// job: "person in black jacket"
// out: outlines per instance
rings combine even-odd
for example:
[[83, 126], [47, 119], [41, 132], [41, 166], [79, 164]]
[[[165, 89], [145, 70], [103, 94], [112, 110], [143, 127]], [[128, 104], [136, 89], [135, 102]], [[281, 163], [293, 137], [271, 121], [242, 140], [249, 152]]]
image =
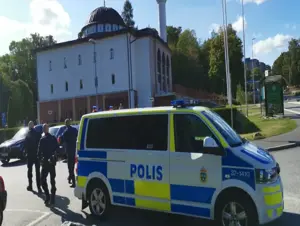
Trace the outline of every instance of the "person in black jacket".
[[[55, 204], [56, 182], [55, 180], [56, 176], [56, 170], [55, 168], [57, 160], [57, 151], [59, 147], [57, 140], [54, 136], [49, 133], [49, 127], [46, 123], [43, 126], [43, 131], [45, 134], [41, 139], [39, 143], [38, 152], [38, 156], [41, 161], [42, 168], [41, 173], [41, 184], [43, 189], [45, 193], [45, 205], [51, 204]], [[51, 192], [51, 198], [50, 196], [48, 187], [47, 182], [47, 177], [49, 173], [50, 174]]]
[[33, 165], [35, 165], [36, 179], [36, 183], [38, 191], [40, 194], [42, 192], [41, 188], [40, 177], [40, 163], [38, 158], [37, 157], [37, 151], [39, 142], [41, 135], [41, 134], [37, 132], [34, 128], [34, 123], [31, 121], [28, 123], [29, 131], [25, 138], [24, 145], [24, 149], [27, 155], [27, 161], [28, 173], [27, 171], [28, 180], [29, 184], [27, 188], [28, 191], [32, 191], [32, 176], [33, 178], [32, 171]]
[[78, 133], [77, 129], [71, 126], [71, 121], [68, 119], [66, 119], [65, 122], [66, 127], [67, 127], [63, 134], [61, 135], [59, 141], [60, 139], [61, 144], [65, 143], [66, 147], [67, 155], [68, 168], [69, 174], [68, 178], [69, 184], [72, 184], [71, 187], [75, 187], [75, 173], [74, 175], [76, 148], [76, 142]]

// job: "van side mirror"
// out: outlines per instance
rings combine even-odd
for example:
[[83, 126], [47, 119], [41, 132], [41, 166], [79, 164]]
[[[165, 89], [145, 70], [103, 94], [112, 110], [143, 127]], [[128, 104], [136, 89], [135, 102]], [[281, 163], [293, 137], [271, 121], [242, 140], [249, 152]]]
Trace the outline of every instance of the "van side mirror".
[[203, 153], [208, 154], [216, 155], [221, 156], [222, 156], [226, 153], [224, 153], [222, 148], [220, 147], [219, 146], [214, 138], [210, 137], [205, 137], [203, 141]]
[[206, 148], [217, 148], [219, 147], [217, 143], [214, 139], [215, 138], [209, 137], [205, 137], [203, 141], [203, 147]]

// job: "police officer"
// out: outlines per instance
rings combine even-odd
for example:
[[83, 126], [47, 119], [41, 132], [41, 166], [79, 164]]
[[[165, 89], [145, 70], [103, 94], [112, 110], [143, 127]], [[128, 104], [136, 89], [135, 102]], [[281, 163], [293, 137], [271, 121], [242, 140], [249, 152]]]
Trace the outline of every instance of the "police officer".
[[37, 132], [34, 128], [34, 124], [31, 120], [28, 124], [29, 131], [25, 138], [24, 144], [24, 148], [25, 152], [27, 155], [27, 165], [28, 169], [27, 173], [28, 179], [29, 184], [27, 188], [28, 191], [32, 191], [32, 171], [33, 165], [35, 165], [36, 179], [36, 183], [38, 191], [40, 194], [42, 192], [41, 188], [40, 177], [40, 164], [39, 160], [37, 156], [38, 146], [41, 136], [41, 134]]
[[[52, 204], [56, 203], [55, 202], [56, 184], [55, 180], [56, 176], [56, 169], [55, 169], [57, 158], [56, 160], [57, 152], [57, 151], [59, 147], [57, 140], [54, 136], [49, 133], [49, 127], [46, 123], [43, 126], [43, 132], [46, 134], [40, 139], [38, 151], [38, 156], [41, 161], [42, 168], [41, 173], [41, 184], [43, 189], [45, 193], [45, 205]], [[51, 198], [50, 196], [48, 187], [47, 182], [47, 177], [49, 173], [50, 174], [51, 192]]]
[[75, 177], [74, 170], [75, 164], [76, 144], [77, 137], [78, 133], [77, 129], [71, 126], [71, 121], [68, 119], [65, 120], [66, 129], [59, 139], [61, 143], [65, 143], [66, 147], [67, 157], [68, 168], [69, 174], [68, 178], [69, 184], [72, 184], [71, 187], [75, 187]]

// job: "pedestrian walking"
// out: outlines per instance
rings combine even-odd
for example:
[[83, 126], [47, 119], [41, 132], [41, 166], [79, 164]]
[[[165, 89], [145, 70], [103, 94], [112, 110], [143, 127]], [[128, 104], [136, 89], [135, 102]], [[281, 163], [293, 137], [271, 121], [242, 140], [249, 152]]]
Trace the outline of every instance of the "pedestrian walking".
[[41, 134], [37, 132], [34, 128], [34, 124], [31, 120], [28, 124], [29, 131], [26, 136], [25, 138], [24, 145], [24, 150], [27, 156], [27, 165], [28, 171], [27, 169], [28, 184], [27, 188], [28, 192], [33, 190], [32, 185], [32, 181], [33, 173], [32, 175], [33, 166], [35, 166], [36, 179], [36, 183], [38, 191], [40, 194], [42, 192], [41, 188], [40, 175], [40, 162], [37, 155], [38, 150], [38, 146], [41, 136]]
[[[41, 184], [43, 189], [45, 193], [45, 205], [51, 204], [55, 204], [56, 184], [56, 180], [55, 182], [56, 174], [56, 168], [55, 170], [57, 159], [57, 151], [59, 147], [57, 140], [54, 136], [49, 133], [49, 127], [46, 123], [43, 126], [43, 131], [45, 135], [42, 137], [39, 143], [38, 154], [38, 156], [41, 161], [42, 170], [41, 171]], [[49, 173], [50, 175], [51, 191], [51, 198], [49, 191], [47, 183], [47, 177]]]
[[67, 119], [65, 121], [66, 128], [67, 127], [63, 134], [60, 137], [60, 143], [66, 145], [67, 159], [68, 169], [69, 173], [68, 180], [69, 184], [71, 184], [71, 187], [75, 187], [75, 176], [74, 172], [75, 164], [76, 146], [76, 142], [78, 133], [77, 129], [71, 126], [71, 120]]

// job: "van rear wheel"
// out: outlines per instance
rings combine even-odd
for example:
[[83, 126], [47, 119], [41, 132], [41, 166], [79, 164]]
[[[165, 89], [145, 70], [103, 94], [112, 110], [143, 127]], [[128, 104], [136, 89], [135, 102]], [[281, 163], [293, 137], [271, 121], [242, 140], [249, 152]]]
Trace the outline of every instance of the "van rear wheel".
[[111, 203], [108, 191], [104, 184], [97, 181], [91, 185], [91, 189], [89, 191], [89, 198], [88, 196], [89, 206], [90, 212], [95, 216], [101, 219], [106, 219], [109, 214], [109, 212], [111, 208]]
[[243, 194], [241, 194], [235, 193], [237, 194], [232, 194], [224, 196], [221, 199], [217, 205], [216, 214], [217, 225], [220, 226], [230, 226], [234, 225], [245, 226], [256, 226], [258, 225], [258, 221], [255, 207], [253, 204], [252, 200], [251, 200]]

